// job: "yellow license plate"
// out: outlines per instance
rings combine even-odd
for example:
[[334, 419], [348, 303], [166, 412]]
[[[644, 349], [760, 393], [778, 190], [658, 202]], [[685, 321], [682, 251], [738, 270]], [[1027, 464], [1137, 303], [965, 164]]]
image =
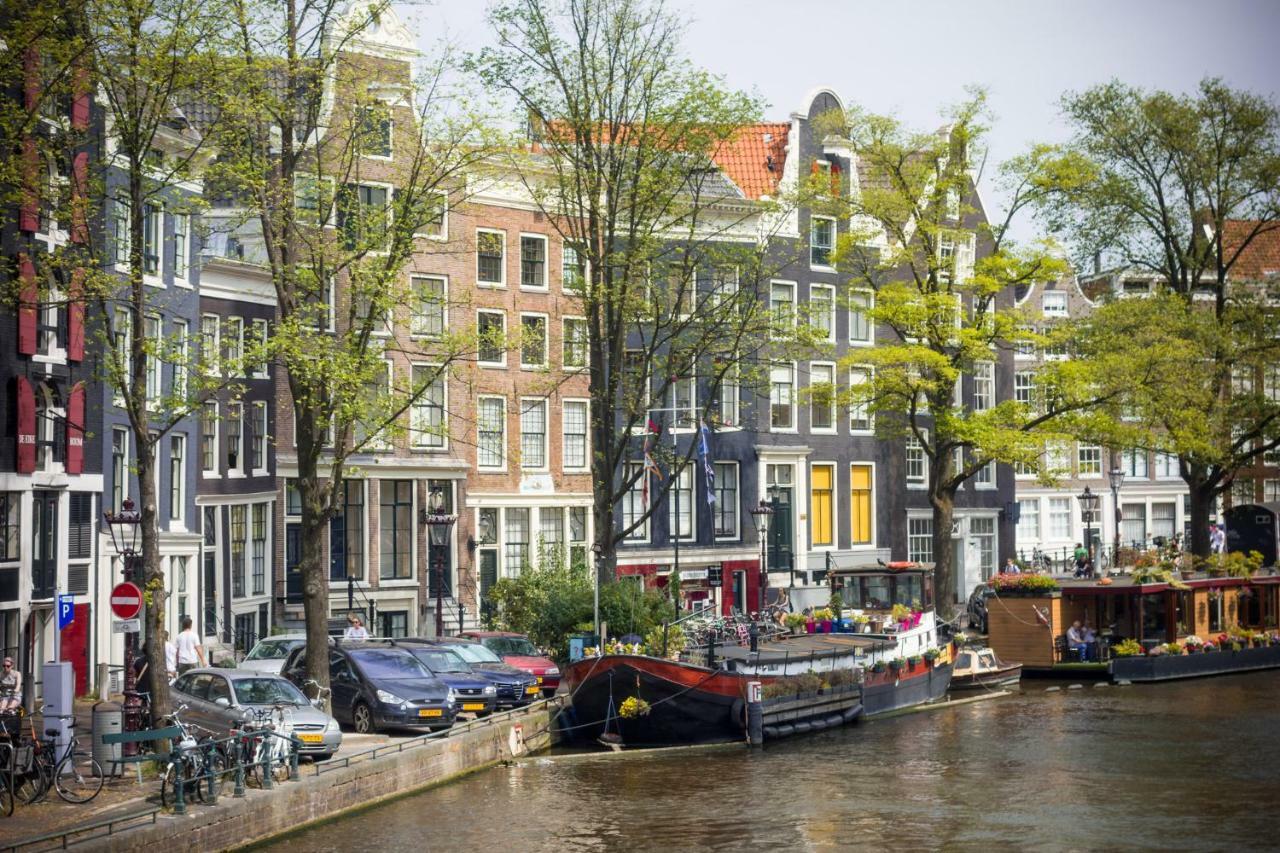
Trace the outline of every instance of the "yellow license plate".
[[539, 692], [539, 688], [535, 685], [529, 685], [526, 689], [526, 694], [535, 694]]
[[441, 717], [444, 712], [440, 709], [420, 709], [418, 713], [420, 717]]
[[303, 743], [323, 743], [323, 736], [319, 734], [299, 734], [298, 737]]
[[465, 711], [479, 711], [484, 710], [485, 706], [484, 703], [464, 703], [461, 708]]
[[537, 684], [541, 685], [543, 682], [543, 677], [541, 676], [537, 676], [536, 679], [537, 680]]

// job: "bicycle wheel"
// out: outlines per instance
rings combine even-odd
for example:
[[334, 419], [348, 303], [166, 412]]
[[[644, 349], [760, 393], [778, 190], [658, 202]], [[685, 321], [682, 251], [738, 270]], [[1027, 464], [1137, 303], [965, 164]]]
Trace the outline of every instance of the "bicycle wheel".
[[0, 815], [5, 816], [11, 816], [14, 810], [15, 796], [8, 786], [8, 777], [6, 773], [0, 776]]
[[71, 803], [86, 803], [95, 798], [102, 789], [104, 782], [104, 775], [98, 762], [88, 752], [76, 751], [64, 757], [59, 763], [54, 775], [54, 786], [59, 796], [64, 800]]
[[203, 767], [202, 776], [196, 784], [196, 795], [199, 800], [204, 802], [210, 799], [211, 795], [216, 795], [222, 786], [224, 775], [227, 771], [228, 763], [225, 755], [216, 746], [206, 746], [203, 753]]
[[30, 805], [40, 801], [47, 793], [51, 784], [52, 770], [38, 757], [27, 772], [18, 777], [15, 782], [15, 793], [20, 801], [25, 804]]
[[192, 764], [188, 758], [184, 757], [167, 765], [162, 776], [160, 792], [162, 808], [170, 808], [176, 801], [176, 784], [184, 785], [184, 802], [190, 801], [188, 794], [192, 789], [191, 778], [194, 774]]

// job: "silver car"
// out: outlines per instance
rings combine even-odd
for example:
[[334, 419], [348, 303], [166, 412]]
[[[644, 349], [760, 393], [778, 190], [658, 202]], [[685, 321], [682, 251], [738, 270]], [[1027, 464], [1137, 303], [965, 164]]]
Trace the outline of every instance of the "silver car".
[[302, 742], [300, 753], [322, 761], [330, 757], [341, 747], [342, 733], [335, 719], [312, 705], [296, 686], [277, 675], [242, 669], [203, 668], [191, 670], [177, 678], [171, 688], [173, 706], [187, 705], [182, 717], [209, 730], [219, 737], [224, 737], [253, 717], [253, 712], [270, 711], [277, 705], [283, 706], [287, 718], [291, 720], [293, 733]]
[[271, 636], [259, 640], [237, 668], [275, 674], [279, 674], [288, 655], [294, 648], [305, 645], [306, 635], [298, 633]]

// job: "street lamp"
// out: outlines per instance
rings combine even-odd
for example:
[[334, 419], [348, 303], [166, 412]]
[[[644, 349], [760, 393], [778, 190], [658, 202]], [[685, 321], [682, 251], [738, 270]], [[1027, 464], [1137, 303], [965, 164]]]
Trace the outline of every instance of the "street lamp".
[[1114, 521], [1114, 532], [1112, 570], [1118, 570], [1122, 514], [1119, 502], [1119, 492], [1125, 480], [1125, 471], [1119, 467], [1113, 467], [1109, 473], [1109, 481], [1113, 499]]
[[[137, 563], [141, 556], [138, 550], [142, 515], [134, 507], [133, 500], [126, 498], [119, 512], [104, 511], [104, 516], [116, 554], [121, 558], [123, 566], [123, 579], [127, 582], [134, 582]], [[133, 663], [136, 655], [137, 633], [132, 631], [124, 634], [124, 694], [125, 698], [123, 719], [125, 731], [137, 731], [141, 702], [137, 689], [136, 676]], [[137, 744], [125, 744], [126, 754], [136, 754]]]
[[422, 513], [422, 523], [428, 527], [429, 544], [435, 548], [434, 574], [436, 590], [436, 621], [435, 632], [436, 636], [442, 636], [444, 632], [443, 623], [444, 570], [445, 554], [456, 516], [446, 512], [447, 508], [443, 491], [438, 487], [431, 491], [427, 507]]
[[1082, 518], [1085, 528], [1085, 543], [1091, 564], [1094, 559], [1094, 550], [1091, 535], [1091, 527], [1100, 499], [1087, 485], [1081, 494], [1077, 495], [1081, 510]]
[[761, 548], [760, 574], [758, 586], [758, 613], [762, 613], [764, 609], [765, 593], [768, 575], [767, 558], [767, 537], [771, 519], [774, 511], [773, 507], [762, 499], [750, 512], [757, 533]]

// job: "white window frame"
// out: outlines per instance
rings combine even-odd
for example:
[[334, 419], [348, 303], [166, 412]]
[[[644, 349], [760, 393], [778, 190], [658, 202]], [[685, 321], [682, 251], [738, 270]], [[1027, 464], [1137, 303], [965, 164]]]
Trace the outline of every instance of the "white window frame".
[[[588, 262], [577, 248], [566, 241], [561, 243], [561, 261], [560, 268], [561, 288], [562, 292], [574, 296], [580, 296], [587, 286], [589, 281]], [[566, 256], [567, 252], [573, 252], [582, 272], [581, 289], [575, 289], [569, 286], [564, 274], [566, 267]]]
[[173, 223], [174, 266], [173, 275], [175, 285], [189, 287], [192, 254], [190, 250], [191, 239], [190, 226], [191, 218], [189, 214], [176, 214], [172, 215]]
[[[798, 425], [797, 394], [797, 370], [795, 362], [781, 362], [770, 365], [769, 406], [770, 417], [768, 427], [770, 433], [795, 433], [799, 431]], [[788, 404], [791, 411], [790, 426], [786, 427], [774, 427], [773, 418], [774, 397], [773, 399], [774, 372], [786, 369], [790, 372], [790, 399]]]
[[[1050, 290], [1042, 292], [1041, 305], [1041, 313], [1046, 318], [1065, 318], [1069, 317], [1068, 297], [1065, 291]], [[1050, 302], [1055, 303], [1051, 306]]]
[[[974, 363], [973, 381], [974, 385], [972, 401], [974, 411], [987, 411], [995, 407], [996, 401], [996, 366], [994, 361], [980, 361]], [[980, 395], [980, 384], [985, 386], [985, 393]]]
[[[501, 472], [506, 470], [508, 453], [507, 444], [506, 397], [498, 395], [478, 395], [477, 400], [477, 452], [476, 461], [478, 470], [490, 472]], [[480, 406], [487, 401], [499, 401], [499, 455], [502, 461], [498, 464], [483, 464], [482, 457], [481, 427], [483, 425]]]
[[[524, 397], [519, 398], [520, 456], [520, 470], [525, 471], [536, 471], [541, 472], [548, 471], [550, 467], [549, 441], [550, 423], [548, 399], [544, 396]], [[525, 414], [537, 409], [541, 410], [542, 423], [541, 444], [540, 450], [542, 458], [540, 464], [531, 464], [526, 461], [525, 446]]]
[[[221, 408], [219, 401], [215, 399], [205, 400], [201, 407], [198, 420], [200, 432], [200, 446], [199, 450], [202, 476], [206, 478], [219, 478], [222, 465], [220, 420]], [[203, 429], [204, 413], [212, 407], [213, 416], [209, 419], [213, 427], [212, 437], [213, 445], [213, 468], [204, 467], [204, 444], [205, 434]]]
[[[838, 223], [835, 217], [816, 215], [810, 215], [808, 242], [809, 246], [809, 264], [811, 269], [820, 270], [831, 270], [835, 268], [829, 263], [814, 263], [814, 247], [825, 248], [828, 254], [828, 260], [830, 260], [830, 255], [834, 253], [838, 239]], [[815, 225], [819, 221], [830, 222], [831, 236], [830, 244], [826, 246], [818, 246], [814, 243]]]
[[[589, 472], [591, 465], [591, 429], [589, 400], [584, 398], [567, 398], [562, 401], [561, 423], [562, 447], [561, 465], [564, 472]], [[567, 414], [570, 406], [582, 406], [584, 430], [583, 435], [583, 466], [571, 466], [568, 461], [567, 438], [569, 434], [565, 427], [568, 421]]]
[[[507, 268], [508, 254], [506, 250], [506, 231], [501, 229], [479, 227], [475, 229], [476, 238], [475, 259], [474, 271], [476, 286], [480, 288], [491, 289], [504, 289], [507, 285]], [[501, 278], [498, 282], [482, 280], [480, 276], [480, 234], [491, 234], [498, 235], [502, 241]]]
[[[261, 318], [251, 318], [249, 325], [251, 330], [252, 346], [265, 350], [265, 345], [269, 338], [268, 320]], [[263, 357], [254, 360], [251, 364], [248, 373], [251, 378], [262, 379], [269, 378], [269, 363], [267, 358]]]
[[[796, 327], [797, 319], [797, 298], [798, 284], [793, 281], [774, 279], [769, 282], [769, 305], [770, 311], [775, 317], [782, 302], [774, 299], [774, 288], [779, 287], [788, 288], [790, 292], [790, 298], [786, 304], [790, 305], [789, 314], [789, 325], [792, 330]], [[779, 339], [778, 335], [774, 334], [774, 340]]]
[[995, 462], [989, 462], [976, 471], [973, 478], [974, 489], [985, 490], [994, 490], [998, 488], [998, 474]]
[[810, 325], [816, 328], [813, 323], [814, 315], [812, 311], [815, 292], [825, 292], [828, 306], [825, 319], [829, 330], [824, 340], [833, 343], [837, 340], [836, 325], [836, 288], [832, 285], [815, 283], [811, 283], [809, 287], [810, 293], [809, 301], [810, 309]]
[[[549, 346], [550, 342], [549, 329], [549, 315], [545, 313], [523, 311], [519, 314], [520, 330], [520, 369], [525, 370], [546, 370], [550, 365], [550, 357]], [[528, 363], [524, 361], [525, 337], [526, 330], [525, 323], [526, 318], [537, 319], [541, 320], [542, 330], [542, 349], [543, 361], [539, 363]]]
[[251, 448], [250, 456], [246, 461], [246, 465], [251, 463], [253, 454], [257, 453], [262, 464], [261, 467], [252, 468], [252, 476], [265, 476], [269, 470], [269, 454], [270, 446], [268, 405], [266, 401], [259, 400], [251, 402], [253, 427], [254, 433], [252, 439], [253, 443], [261, 446], [255, 451]]
[[[547, 235], [530, 232], [519, 232], [520, 246], [520, 289], [533, 292], [548, 292], [550, 285], [550, 242]], [[524, 285], [523, 267], [524, 259], [523, 255], [524, 249], [524, 242], [527, 238], [541, 241], [543, 249], [542, 285]]]
[[[1040, 501], [1039, 497], [1018, 498], [1019, 512], [1019, 520], [1016, 526], [1016, 538], [1019, 543], [1026, 541], [1040, 542], [1042, 534], [1042, 523]], [[1027, 518], [1035, 518], [1035, 528], [1034, 533], [1024, 529]], [[1028, 514], [1027, 507], [1034, 507], [1034, 512]]]
[[[143, 234], [143, 245], [141, 255], [143, 262], [143, 280], [146, 285], [158, 288], [164, 288], [165, 260], [164, 224], [165, 218], [165, 206], [159, 201], [144, 203]], [[147, 249], [149, 243], [153, 243], [157, 259], [155, 272], [146, 272], [146, 261]], [[150, 228], [148, 228], [148, 221], [145, 211], [148, 207], [154, 211], [150, 218]]]
[[[111, 429], [111, 443], [110, 447], [113, 484], [113, 492], [118, 492], [120, 496], [120, 507], [116, 507], [117, 511], [131, 495], [130, 486], [130, 470], [131, 432], [128, 428], [114, 425]], [[117, 436], [123, 436], [120, 472], [115, 471], [115, 452]], [[111, 494], [111, 499], [114, 503], [115, 494]]]
[[[740, 367], [735, 357], [734, 361], [721, 375], [717, 391], [718, 413], [722, 428], [741, 429], [741, 404]], [[726, 402], [730, 403], [731, 411], [726, 412]], [[725, 414], [730, 414], [732, 418], [726, 418]]]
[[496, 315], [502, 317], [502, 330], [503, 342], [501, 348], [501, 359], [497, 361], [487, 361], [483, 359], [480, 346], [477, 350], [477, 364], [482, 367], [505, 368], [507, 364], [508, 343], [507, 339], [506, 312], [501, 309], [476, 309], [476, 323], [477, 333], [480, 334], [480, 315]]
[[[734, 493], [737, 498], [732, 509], [734, 521], [734, 534], [721, 534], [716, 531], [716, 518], [723, 510], [718, 499], [714, 507], [711, 511], [712, 515], [711, 524], [713, 537], [716, 542], [731, 542], [740, 541], [742, 533], [741, 504], [741, 486], [740, 465], [737, 461], [729, 460], [724, 461], [716, 460], [713, 467], [720, 471], [731, 469], [733, 473]], [[722, 477], [717, 473], [715, 483], [718, 490], [722, 482]]]
[[[384, 228], [386, 240], [382, 248], [370, 248], [365, 254], [369, 256], [386, 256], [389, 252], [389, 246], [394, 225], [394, 187], [391, 183], [373, 180], [357, 180], [346, 185], [356, 193], [355, 204], [359, 216], [364, 217], [364, 205], [359, 198], [359, 188], [380, 189], [385, 190], [386, 194]], [[367, 240], [367, 235], [361, 234], [360, 239]]]
[[[932, 515], [914, 514], [908, 516], [907, 539], [908, 559], [929, 562], [936, 557], [933, 552], [933, 543], [934, 535]], [[912, 550], [912, 540], [924, 540], [928, 548], [927, 552], [918, 549]], [[928, 527], [927, 533], [912, 529], [918, 527]]]
[[414, 373], [419, 370], [427, 370], [436, 372], [436, 378], [431, 384], [440, 383], [442, 387], [441, 416], [443, 430], [439, 435], [420, 428], [422, 412], [430, 408], [427, 390], [418, 395], [410, 407], [410, 449], [417, 451], [442, 451], [448, 449], [449, 441], [447, 425], [448, 415], [449, 391], [447, 377], [438, 365], [422, 362], [410, 362], [410, 390], [419, 388]]
[[[905, 440], [904, 447], [904, 476], [906, 488], [911, 489], [927, 489], [930, 473], [930, 459], [924, 447], [924, 442], [914, 435], [908, 435]], [[913, 477], [910, 473], [910, 456], [913, 446], [917, 448], [920, 455], [920, 462], [921, 474], [917, 477]], [[928, 430], [920, 430], [925, 442], [928, 440]]]
[[[644, 515], [649, 509], [649, 504], [644, 501], [645, 490], [644, 479], [650, 476], [650, 472], [643, 470], [632, 485], [623, 495], [620, 501], [619, 516], [621, 523], [621, 529], [625, 530], [628, 525], [627, 517], [630, 512], [626, 502], [635, 501], [640, 503], [639, 514]], [[649, 514], [623, 541], [630, 543], [648, 543], [650, 538], [652, 514]], [[644, 468], [644, 461], [634, 461], [623, 464], [623, 481], [629, 480], [635, 473], [636, 468]], [[652, 500], [651, 492], [648, 497]]]
[[223, 460], [226, 464], [228, 477], [244, 477], [247, 469], [245, 452], [244, 407], [243, 400], [235, 400], [228, 403], [227, 410], [227, 417], [229, 421], [238, 420], [238, 427], [236, 460], [237, 464], [233, 468], [229, 463], [225, 450], [230, 448], [224, 448]]
[[[1019, 370], [1014, 373], [1014, 402], [1033, 407], [1035, 406], [1035, 384], [1036, 374], [1034, 370]], [[1020, 399], [1020, 394], [1024, 392], [1026, 399]]]
[[1154, 454], [1153, 462], [1151, 467], [1157, 480], [1180, 480], [1181, 476], [1179, 472], [1179, 457], [1175, 454], [1158, 451]]
[[172, 386], [174, 395], [181, 399], [185, 399], [188, 392], [188, 384], [190, 372], [190, 322], [184, 318], [175, 318], [172, 323], [173, 331], [171, 335], [171, 349], [174, 357]]
[[[668, 529], [668, 541], [691, 542], [696, 541], [698, 532], [697, 509], [698, 498], [697, 489], [696, 465], [691, 462], [671, 476], [672, 480], [666, 494]], [[687, 477], [689, 501], [681, 500], [678, 508], [680, 515], [675, 515], [676, 509], [674, 495], [677, 489], [685, 491], [680, 485]], [[679, 533], [685, 516], [689, 522], [689, 534]], [[675, 525], [671, 524], [674, 517]]]
[[[1100, 479], [1104, 474], [1104, 459], [1103, 448], [1097, 444], [1077, 443], [1076, 450], [1076, 476], [1081, 479]], [[1084, 469], [1084, 455], [1086, 451], [1097, 453], [1097, 472], [1086, 473]]]
[[[447, 332], [449, 325], [448, 301], [449, 297], [449, 280], [447, 275], [437, 274], [413, 273], [410, 277], [410, 337], [414, 339], [436, 339], [441, 337]], [[441, 287], [438, 309], [440, 316], [440, 332], [419, 331], [419, 319], [428, 316], [422, 309], [427, 303], [419, 298], [419, 285], [428, 281], [439, 282]]]
[[[834, 362], [816, 361], [809, 364], [809, 392], [810, 396], [809, 405], [810, 429], [813, 434], [839, 434], [839, 419], [836, 403], [836, 398], [838, 394], [838, 382], [836, 372], [836, 366]], [[829, 375], [829, 382], [822, 383], [831, 385], [831, 394], [828, 404], [830, 427], [816, 427], [813, 422], [813, 414], [816, 403], [813, 394], [815, 368], [827, 371]]]
[[[1046, 531], [1048, 540], [1057, 541], [1070, 541], [1073, 535], [1074, 515], [1073, 505], [1074, 497], [1050, 496], [1048, 500], [1047, 526]], [[1055, 512], [1055, 505], [1059, 510], [1065, 505], [1066, 509], [1065, 516], [1065, 531], [1060, 530], [1058, 524], [1064, 517], [1063, 512]]]
[[[869, 400], [861, 403], [851, 402], [848, 413], [850, 433], [854, 435], [870, 435], [875, 433], [875, 423], [874, 414], [870, 411], [871, 403]], [[874, 365], [852, 365], [848, 372], [848, 379], [850, 391], [858, 385], [874, 384]], [[855, 426], [855, 419], [860, 411], [865, 411], [866, 428]], [[859, 378], [862, 380], [855, 383], [855, 378]]]
[[[875, 291], [868, 288], [853, 288], [850, 292], [850, 299], [848, 315], [848, 341], [850, 346], [866, 347], [875, 346], [875, 320], [868, 315], [875, 305]], [[858, 338], [854, 336], [855, 320], [856, 315], [863, 315], [867, 333], [866, 338]], [[866, 304], [860, 309], [855, 307], [857, 300], [865, 296]]]
[[[220, 345], [225, 348], [229, 342], [235, 346], [234, 354], [230, 351], [220, 353], [220, 360], [222, 364], [222, 375], [227, 375], [226, 365], [231, 365], [237, 376], [242, 374], [244, 350], [244, 331], [245, 325], [243, 317], [231, 315], [221, 318]], [[233, 325], [236, 331], [232, 334]]]
[[[357, 119], [362, 125], [367, 116], [376, 109], [385, 111], [385, 116], [387, 124], [387, 146], [388, 154], [375, 154], [367, 152], [362, 146], [359, 152], [361, 157], [372, 160], [383, 162], [393, 162], [395, 146], [394, 140], [395, 122], [392, 114], [391, 105], [382, 101], [377, 102], [364, 105], [360, 108]], [[363, 127], [359, 133], [364, 134]]]
[[114, 227], [114, 257], [113, 270], [118, 273], [128, 273], [130, 269], [131, 241], [131, 206], [129, 200], [122, 198], [114, 198], [112, 202], [112, 216]]
[[449, 214], [448, 193], [444, 191], [434, 191], [427, 194], [432, 197], [441, 197], [443, 200], [440, 230], [439, 234], [434, 234], [424, 231], [415, 231], [413, 236], [418, 239], [425, 239], [440, 242], [446, 242], [448, 239], [449, 227]]
[[155, 411], [158, 407], [158, 402], [163, 393], [163, 365], [162, 354], [164, 345], [163, 340], [163, 320], [159, 314], [146, 314], [144, 318], [144, 339], [148, 342], [147, 347], [153, 351], [146, 356], [145, 375], [146, 408], [150, 411]]
[[[179, 525], [185, 524], [186, 483], [185, 478], [187, 437], [185, 433], [173, 432], [169, 436], [167, 457], [169, 480], [169, 520], [172, 526], [175, 521]], [[174, 463], [175, 455], [178, 463], [176, 467], [179, 475], [175, 484], [174, 473], [175, 467]], [[175, 446], [179, 449], [178, 454], [174, 453]]]
[[[579, 316], [562, 316], [561, 353], [563, 370], [578, 372], [589, 370], [590, 365], [589, 332], [586, 318]], [[571, 323], [580, 323], [582, 330], [582, 364], [570, 364], [568, 358], [570, 338], [569, 329]]]

